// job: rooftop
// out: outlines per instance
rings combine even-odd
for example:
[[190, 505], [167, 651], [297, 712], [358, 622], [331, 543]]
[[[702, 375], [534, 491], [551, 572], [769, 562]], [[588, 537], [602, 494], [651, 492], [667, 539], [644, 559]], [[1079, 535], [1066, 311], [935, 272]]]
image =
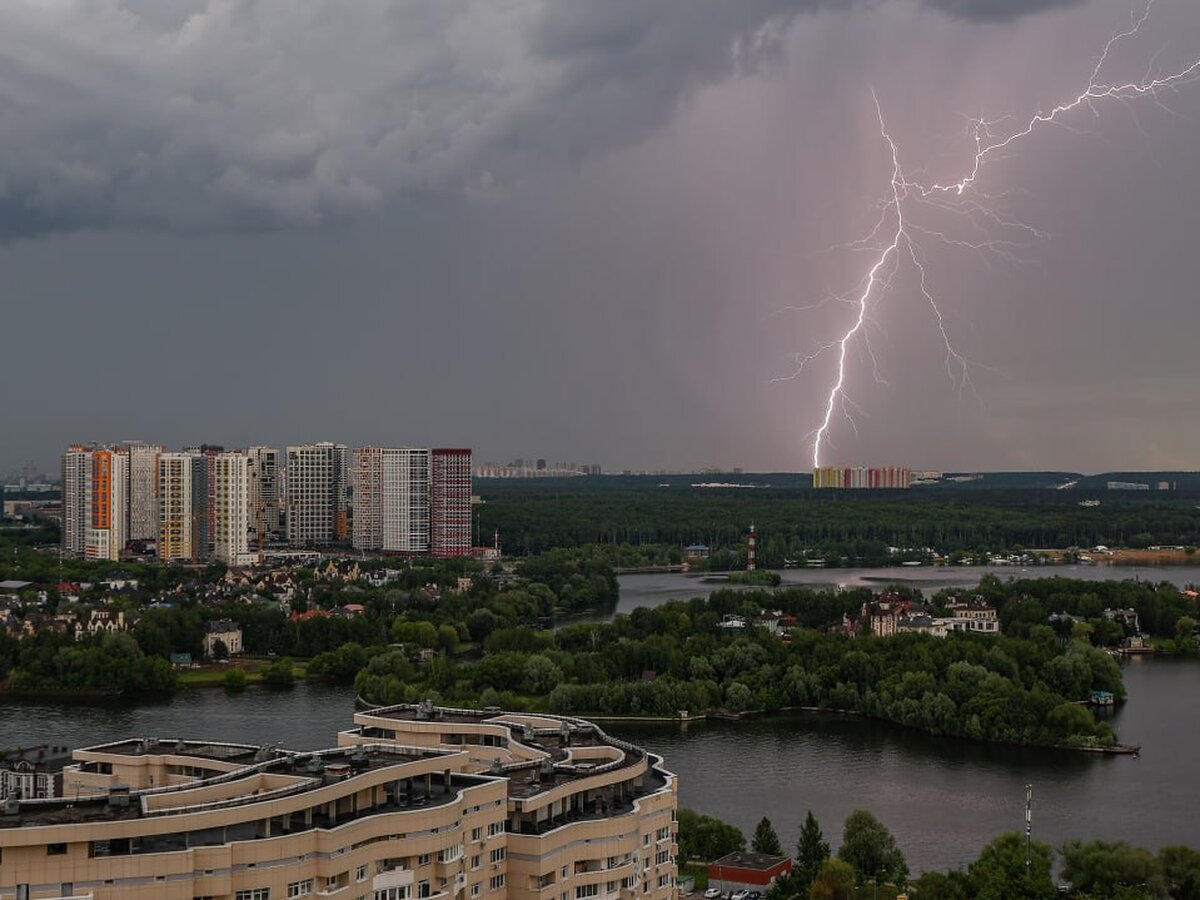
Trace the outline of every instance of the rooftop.
[[[170, 815], [193, 815], [214, 810], [266, 802], [311, 791], [376, 770], [432, 757], [452, 755], [454, 751], [372, 744], [310, 752], [250, 748], [250, 761], [232, 771], [176, 785], [135, 791], [115, 784], [108, 795], [82, 798], [61, 798], [20, 801], [14, 813], [12, 806], [0, 806], [0, 828], [123, 821]], [[419, 779], [408, 794], [391, 796], [376, 810], [417, 808], [451, 802], [454, 798], [445, 785], [427, 795]], [[158, 741], [156, 749], [143, 749], [149, 741], [129, 741], [89, 748], [92, 752], [139, 754], [155, 752], [173, 752], [174, 742]], [[230, 751], [245, 751], [240, 745], [192, 744], [199, 752], [185, 755], [198, 758], [240, 759], [241, 754], [225, 755]], [[453, 774], [451, 784], [477, 784], [483, 781], [479, 776]], [[220, 784], [229, 788], [202, 796], [191, 792]], [[314, 828], [328, 825], [319, 816], [314, 818]], [[338, 821], [348, 821], [351, 816], [341, 816]]]
[[718, 866], [735, 867], [763, 871], [769, 870], [789, 860], [787, 856], [775, 856], [747, 851], [735, 851], [709, 864], [711, 866]]

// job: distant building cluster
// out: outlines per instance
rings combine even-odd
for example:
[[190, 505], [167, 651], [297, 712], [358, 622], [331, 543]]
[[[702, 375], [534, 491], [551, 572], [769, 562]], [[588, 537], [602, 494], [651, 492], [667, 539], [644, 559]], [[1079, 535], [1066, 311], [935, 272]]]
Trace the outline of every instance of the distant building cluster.
[[235, 567], [259, 562], [268, 542], [302, 548], [353, 545], [356, 549], [444, 557], [467, 556], [471, 551], [471, 450], [359, 447], [327, 442], [277, 448], [258, 446], [234, 450], [208, 444], [171, 452], [157, 444], [129, 442], [114, 445], [78, 444], [69, 446], [62, 458], [62, 551], [66, 556], [112, 560], [154, 553], [162, 562], [219, 561]]
[[602, 467], [598, 464], [580, 464], [575, 462], [561, 461], [550, 465], [545, 458], [517, 458], [503, 465], [492, 462], [484, 462], [475, 467], [475, 476], [481, 478], [555, 478], [602, 475]]
[[934, 616], [930, 607], [920, 601], [909, 599], [895, 593], [885, 593], [863, 604], [856, 618], [845, 616], [841, 626], [833, 629], [850, 635], [869, 634], [879, 637], [887, 637], [904, 633], [925, 633], [941, 639], [954, 632], [963, 632], [983, 634], [999, 634], [1000, 626], [996, 609], [977, 597], [966, 599], [953, 599], [946, 604], [947, 616]]
[[909, 468], [890, 467], [818, 467], [813, 469], [813, 487], [823, 489], [906, 489], [911, 486], [913, 479]]

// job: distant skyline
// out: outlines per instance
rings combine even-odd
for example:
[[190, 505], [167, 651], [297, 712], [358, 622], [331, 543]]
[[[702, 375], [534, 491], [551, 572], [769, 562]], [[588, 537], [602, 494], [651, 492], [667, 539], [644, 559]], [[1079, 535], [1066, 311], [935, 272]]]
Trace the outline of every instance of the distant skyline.
[[[969, 159], [968, 117], [1027, 116], [1077, 91], [1110, 36], [1131, 22], [1123, 0], [743, 0], [611, 0], [595, 3], [410, 0], [347, 6], [328, 0], [109, 0], [87, 5], [15, 0], [0, 6], [0, 431], [0, 473], [31, 462], [52, 473], [67, 443], [87, 440], [282, 446], [320, 440], [402, 446], [472, 446], [477, 462], [533, 455], [632, 470], [805, 471], [830, 372], [827, 357], [792, 381], [778, 381], [846, 324], [852, 309], [820, 298], [856, 287], [862, 255], [825, 250], [868, 232], [889, 189], [890, 159], [880, 138], [872, 89], [909, 170], [942, 178]], [[912, 278], [901, 277], [870, 327], [874, 363], [856, 346], [849, 386], [858, 431], [839, 418], [823, 463], [953, 470], [1200, 470], [1197, 362], [1200, 200], [1194, 149], [1200, 134], [1200, 83], [1186, 83], [1154, 103], [1089, 110], [988, 164], [980, 189], [1037, 232], [1011, 261], [933, 243], [927, 263], [955, 344], [974, 362], [975, 395], [952, 386], [936, 328]], [[1113, 52], [1111, 77], [1136, 79], [1200, 56], [1200, 4], [1157, 0], [1145, 31]]]

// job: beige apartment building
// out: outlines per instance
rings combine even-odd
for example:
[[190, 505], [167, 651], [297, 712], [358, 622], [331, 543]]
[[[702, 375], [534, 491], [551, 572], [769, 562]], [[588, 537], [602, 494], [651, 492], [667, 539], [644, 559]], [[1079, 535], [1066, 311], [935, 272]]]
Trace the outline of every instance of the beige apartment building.
[[571, 718], [444, 709], [427, 704], [374, 710], [355, 715], [356, 727], [339, 735], [339, 747], [310, 753], [235, 744], [169, 740], [130, 740], [78, 750], [63, 774], [63, 799], [6, 801], [0, 807], [0, 899], [90, 898], [94, 900], [288, 900], [305, 897], [363, 900], [497, 900], [508, 897], [547, 900], [667, 900], [675, 895], [676, 782], [657, 756], [608, 736], [588, 721]]

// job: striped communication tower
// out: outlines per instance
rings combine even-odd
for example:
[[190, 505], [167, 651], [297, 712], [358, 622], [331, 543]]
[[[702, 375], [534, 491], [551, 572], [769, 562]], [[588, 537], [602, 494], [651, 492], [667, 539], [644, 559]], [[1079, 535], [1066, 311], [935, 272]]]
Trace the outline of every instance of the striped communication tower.
[[747, 571], [754, 571], [756, 568], [756, 525], [752, 523], [749, 530], [748, 539]]

